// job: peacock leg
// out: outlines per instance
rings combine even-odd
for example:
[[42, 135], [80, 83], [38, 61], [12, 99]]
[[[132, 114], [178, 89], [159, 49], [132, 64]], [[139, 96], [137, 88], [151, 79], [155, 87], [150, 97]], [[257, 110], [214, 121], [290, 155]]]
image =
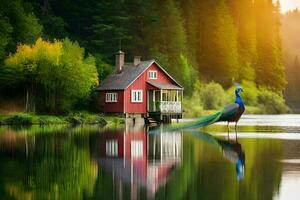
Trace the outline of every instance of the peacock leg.
[[236, 138], [236, 142], [237, 140], [237, 121], [235, 124], [235, 128]]

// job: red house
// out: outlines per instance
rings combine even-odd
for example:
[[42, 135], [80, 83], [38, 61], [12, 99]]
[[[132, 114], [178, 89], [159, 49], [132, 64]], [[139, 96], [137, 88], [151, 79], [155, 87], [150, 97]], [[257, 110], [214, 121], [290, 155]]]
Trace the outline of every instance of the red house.
[[116, 70], [106, 79], [102, 81], [97, 89], [99, 93], [98, 100], [99, 109], [106, 113], [123, 113], [128, 118], [138, 119], [142, 117], [155, 117], [161, 120], [164, 119], [170, 120], [172, 118], [182, 118], [182, 110], [181, 103], [183, 95], [183, 87], [160, 66], [155, 60], [141, 61], [140, 56], [135, 56], [133, 63], [125, 63], [125, 52], [119, 51], [116, 55]]

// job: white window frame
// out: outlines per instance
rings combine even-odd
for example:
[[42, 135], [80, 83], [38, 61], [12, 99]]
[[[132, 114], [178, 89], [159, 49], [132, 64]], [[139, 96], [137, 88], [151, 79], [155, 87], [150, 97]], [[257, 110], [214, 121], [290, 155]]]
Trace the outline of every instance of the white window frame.
[[143, 155], [143, 141], [141, 140], [135, 140], [131, 141], [131, 158], [136, 159], [141, 158]]
[[155, 70], [149, 70], [148, 75], [150, 80], [151, 79], [157, 79], [157, 71]]
[[117, 157], [118, 155], [118, 141], [116, 140], [110, 140], [106, 141], [106, 155], [112, 157]]
[[131, 102], [135, 103], [139, 103], [143, 102], [143, 90], [131, 90]]
[[117, 93], [113, 93], [109, 92], [111, 93], [106, 93], [106, 95], [105, 102], [109, 102], [107, 103], [114, 102], [118, 102], [117, 97]]

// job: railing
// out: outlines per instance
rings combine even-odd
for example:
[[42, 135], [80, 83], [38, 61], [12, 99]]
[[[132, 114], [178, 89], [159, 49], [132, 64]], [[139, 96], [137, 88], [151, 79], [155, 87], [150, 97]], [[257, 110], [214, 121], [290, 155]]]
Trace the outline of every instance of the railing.
[[173, 101], [161, 101], [160, 106], [160, 111], [163, 113], [181, 113], [182, 109], [181, 106], [181, 102]]

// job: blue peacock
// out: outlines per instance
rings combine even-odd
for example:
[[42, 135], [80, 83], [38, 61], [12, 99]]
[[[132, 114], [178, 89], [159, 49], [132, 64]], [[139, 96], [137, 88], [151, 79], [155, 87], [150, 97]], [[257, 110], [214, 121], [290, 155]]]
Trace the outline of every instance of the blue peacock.
[[214, 114], [208, 116], [202, 117], [190, 123], [187, 123], [172, 125], [168, 128], [171, 129], [192, 129], [206, 126], [218, 122], [228, 122], [227, 126], [231, 122], [235, 122], [235, 129], [237, 128], [237, 124], [240, 118], [244, 112], [245, 111], [245, 107], [241, 96], [240, 95], [241, 91], [242, 93], [243, 91], [242, 87], [238, 86], [237, 86], [235, 90], [235, 95], [236, 99], [234, 104], [231, 104], [227, 106], [223, 109], [219, 111]]

